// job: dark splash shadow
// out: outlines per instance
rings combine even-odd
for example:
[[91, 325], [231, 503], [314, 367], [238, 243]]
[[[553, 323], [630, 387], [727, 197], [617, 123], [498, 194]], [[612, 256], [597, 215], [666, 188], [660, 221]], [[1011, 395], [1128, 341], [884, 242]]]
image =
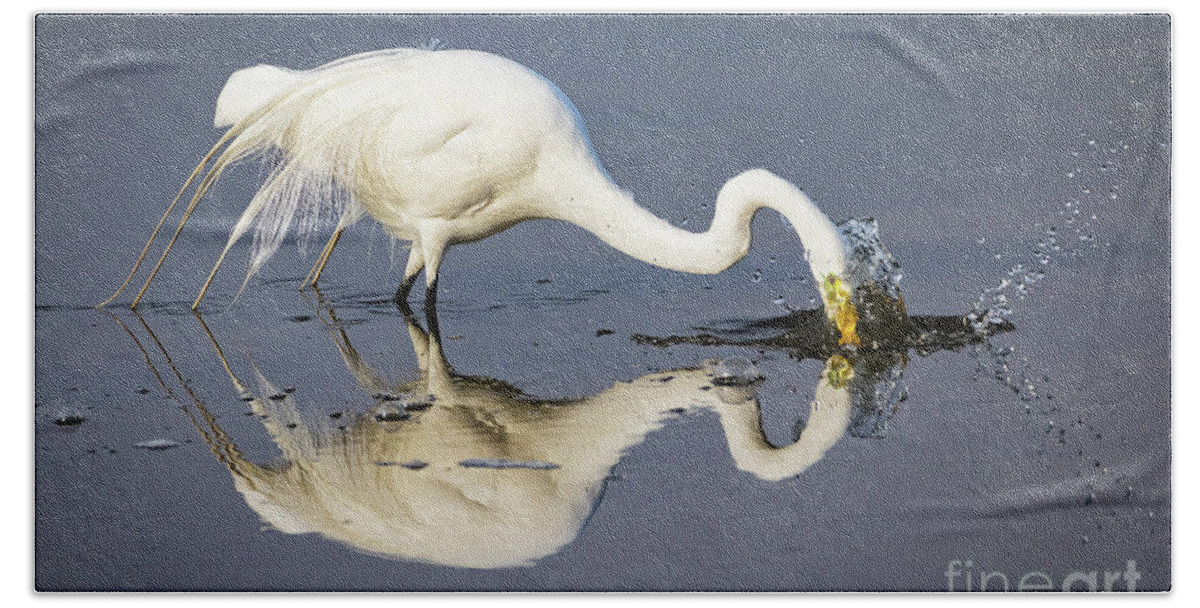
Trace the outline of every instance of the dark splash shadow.
[[[658, 337], [636, 334], [631, 337], [636, 342], [662, 348], [680, 345], [749, 347], [764, 351], [781, 351], [794, 360], [812, 359], [822, 361], [842, 359], [851, 369], [846, 383], [854, 404], [847, 432], [857, 438], [881, 438], [886, 436], [889, 422], [909, 395], [904, 377], [910, 353], [924, 357], [940, 351], [957, 352], [971, 346], [975, 357], [988, 346], [993, 335], [1012, 331], [1015, 327], [1007, 321], [991, 325], [988, 333], [975, 332], [965, 316], [922, 316], [882, 318], [865, 328], [862, 345], [855, 347], [839, 345], [837, 329], [828, 320], [823, 310], [796, 310], [784, 316], [752, 320], [732, 320], [695, 328], [699, 333], [693, 335]], [[798, 431], [804, 426], [800, 420]]]
[[[664, 348], [679, 345], [718, 346], [740, 346], [784, 352], [790, 357], [797, 360], [810, 359], [824, 360], [837, 353], [847, 351], [846, 346], [839, 346], [836, 330], [831, 326], [822, 309], [794, 311], [784, 316], [749, 320], [729, 320], [695, 328], [696, 334], [659, 337], [633, 333], [632, 339], [639, 343]], [[863, 345], [853, 350], [855, 354], [915, 353], [923, 357], [942, 350], [959, 351], [968, 346], [985, 344], [994, 335], [1011, 331], [1016, 328], [1009, 322], [994, 325], [989, 333], [974, 332], [964, 316], [912, 316], [901, 322], [891, 321], [887, 332], [864, 333]]]

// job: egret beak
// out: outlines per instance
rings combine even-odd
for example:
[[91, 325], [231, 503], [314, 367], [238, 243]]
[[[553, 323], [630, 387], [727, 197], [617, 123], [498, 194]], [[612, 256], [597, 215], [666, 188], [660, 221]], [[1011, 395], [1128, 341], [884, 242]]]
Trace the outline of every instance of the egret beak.
[[845, 284], [835, 273], [829, 273], [822, 284], [826, 309], [833, 311], [833, 320], [840, 333], [839, 346], [850, 345], [857, 347], [862, 344], [856, 330], [859, 319], [858, 313], [850, 293], [847, 289]]

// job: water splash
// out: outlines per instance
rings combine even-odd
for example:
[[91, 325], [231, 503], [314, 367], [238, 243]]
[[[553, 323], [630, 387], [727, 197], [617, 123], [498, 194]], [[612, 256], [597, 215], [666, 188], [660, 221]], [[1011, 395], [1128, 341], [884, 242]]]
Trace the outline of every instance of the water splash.
[[908, 362], [906, 355], [896, 352], [874, 354], [857, 365], [858, 372], [850, 381], [849, 388], [851, 392], [853, 407], [848, 428], [849, 435], [858, 438], [883, 438], [887, 436], [888, 423], [898, 411], [899, 405], [908, 399], [908, 388], [903, 376]]
[[901, 294], [899, 285], [903, 275], [900, 264], [887, 250], [879, 236], [878, 222], [873, 218], [852, 218], [841, 222], [838, 226], [847, 256], [847, 273], [852, 285], [864, 285], [873, 284], [885, 294], [893, 299], [898, 299]]
[[[1070, 154], [1070, 169], [1063, 173], [1068, 181], [1078, 184], [1064, 202], [1055, 205], [1058, 213], [1052, 222], [1034, 224], [1042, 235], [1030, 251], [1031, 257], [1012, 266], [996, 285], [983, 290], [965, 319], [976, 333], [990, 338], [974, 347], [973, 354], [978, 361], [977, 376], [990, 376], [1013, 391], [1021, 401], [1026, 402], [1026, 411], [1032, 411], [1029, 403], [1041, 399], [1027, 360], [1014, 361], [1014, 347], [994, 344], [990, 337], [996, 327], [1009, 323], [1014, 315], [1013, 303], [1028, 298], [1033, 286], [1045, 278], [1047, 271], [1065, 257], [1076, 258], [1100, 247], [1101, 240], [1095, 225], [1104, 209], [1120, 199], [1119, 186], [1122, 171], [1129, 162], [1124, 156], [1132, 149], [1127, 138], [1108, 145], [1085, 133], [1080, 133], [1080, 146]], [[986, 239], [977, 240], [981, 245]]]

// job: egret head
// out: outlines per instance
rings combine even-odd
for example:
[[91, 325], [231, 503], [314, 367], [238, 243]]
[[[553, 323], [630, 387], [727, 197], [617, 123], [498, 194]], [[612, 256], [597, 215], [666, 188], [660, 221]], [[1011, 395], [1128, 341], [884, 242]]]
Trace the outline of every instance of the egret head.
[[839, 334], [839, 346], [861, 346], [865, 344], [889, 344], [908, 335], [909, 323], [904, 300], [898, 284], [902, 277], [900, 265], [884, 246], [879, 236], [878, 223], [872, 218], [853, 218], [837, 224], [845, 253], [846, 267], [843, 275], [829, 273], [824, 275], [819, 286], [823, 297], [823, 302]]

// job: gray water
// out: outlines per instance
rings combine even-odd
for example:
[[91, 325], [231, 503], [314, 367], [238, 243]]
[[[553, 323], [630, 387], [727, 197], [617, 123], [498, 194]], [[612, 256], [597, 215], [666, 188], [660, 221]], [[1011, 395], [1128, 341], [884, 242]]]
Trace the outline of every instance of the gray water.
[[[1139, 591], [1171, 587], [1170, 317], [1170, 20], [1163, 16], [827, 16], [784, 17], [200, 16], [43, 16], [36, 35], [36, 587], [47, 590], [946, 590], [953, 560], [978, 589], [981, 573], [1046, 573], [1057, 589], [1072, 572], [1117, 572], [1136, 562]], [[598, 155], [616, 182], [657, 214], [695, 231], [708, 225], [719, 186], [745, 168], [764, 167], [801, 186], [833, 219], [872, 216], [902, 271], [908, 313], [935, 325], [961, 318], [1005, 278], [1045, 273], [1024, 290], [1002, 287], [1012, 310], [1003, 331], [930, 338], [852, 359], [854, 378], [889, 378], [873, 398], [856, 391], [855, 413], [814, 462], [777, 481], [749, 471], [725, 425], [730, 412], [758, 411], [761, 455], [823, 432], [811, 404], [836, 361], [802, 331], [818, 298], [794, 234], [772, 213], [757, 216], [750, 255], [720, 276], [681, 275], [628, 259], [574, 226], [532, 221], [478, 243], [453, 247], [442, 267], [438, 310], [449, 388], [428, 389], [419, 359], [421, 336], [389, 301], [406, 255], [365, 219], [339, 243], [318, 294], [295, 291], [321, 244], [284, 248], [235, 301], [249, 244], [239, 246], [196, 318], [187, 307], [264, 172], [252, 162], [229, 173], [201, 206], [135, 316], [126, 293], [107, 312], [90, 309], [119, 285], [166, 204], [219, 134], [210, 128], [216, 96], [230, 72], [262, 62], [305, 69], [357, 52], [430, 42], [509, 56], [554, 81], [579, 108]], [[477, 512], [506, 514], [475, 538], [455, 523], [418, 529], [480, 564], [503, 553], [501, 544], [555, 537], [520, 565], [470, 567], [408, 552], [365, 548], [318, 527], [291, 530], [244, 490], [252, 468], [266, 478], [334, 462], [348, 453], [346, 470], [405, 499], [401, 475], [478, 474]], [[418, 437], [440, 429], [474, 466], [432, 459], [423, 470], [360, 455], [379, 433]], [[706, 360], [749, 358], [763, 378], [746, 386], [711, 386]], [[377, 420], [378, 409], [419, 400], [425, 392], [444, 395], [402, 421]], [[434, 425], [447, 410], [476, 416], [460, 428]], [[575, 486], [573, 458], [598, 471]], [[180, 444], [163, 450], [134, 447], [159, 438]], [[382, 525], [366, 514], [348, 528]], [[506, 405], [474, 407], [469, 395]]]

